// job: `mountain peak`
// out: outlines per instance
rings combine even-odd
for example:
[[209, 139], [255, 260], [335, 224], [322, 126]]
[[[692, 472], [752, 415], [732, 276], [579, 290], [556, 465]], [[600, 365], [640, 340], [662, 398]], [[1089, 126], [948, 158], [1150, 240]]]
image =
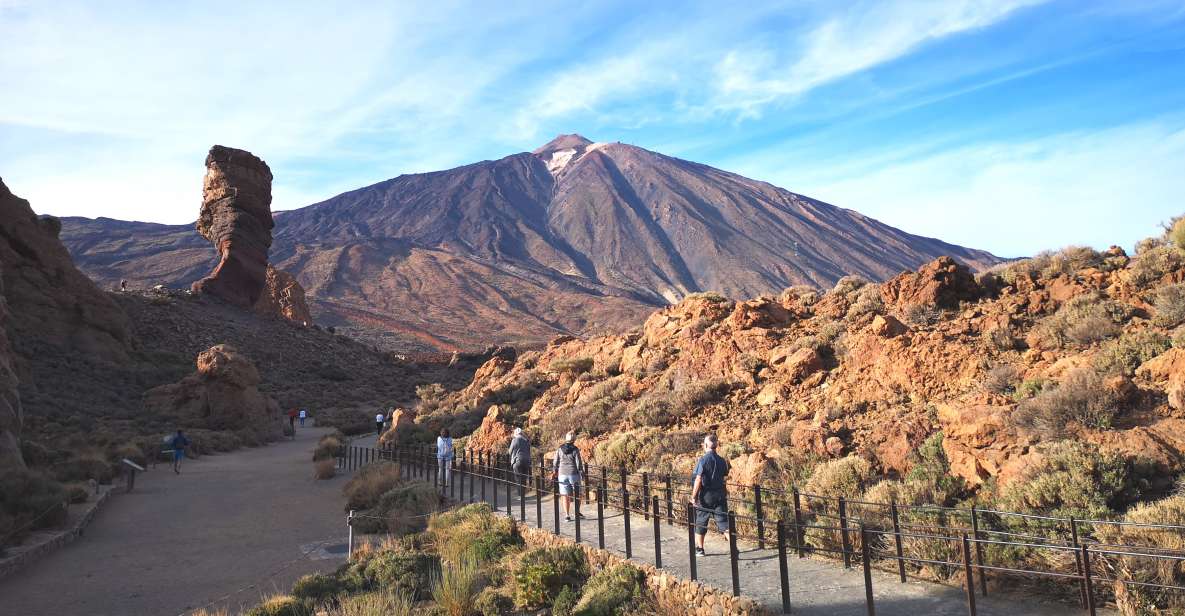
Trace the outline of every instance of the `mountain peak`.
[[592, 144], [592, 141], [578, 134], [563, 134], [559, 135], [533, 152], [536, 156], [546, 157], [547, 154], [558, 151], [568, 149], [578, 149]]

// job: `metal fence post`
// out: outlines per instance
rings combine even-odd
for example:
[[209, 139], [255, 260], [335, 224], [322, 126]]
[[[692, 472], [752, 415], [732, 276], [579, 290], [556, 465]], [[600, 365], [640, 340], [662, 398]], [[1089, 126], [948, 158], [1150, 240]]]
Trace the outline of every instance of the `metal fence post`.
[[975, 554], [978, 571], [981, 594], [986, 597], [988, 593], [986, 575], [984, 567], [983, 547], [979, 540], [982, 538], [979, 529], [978, 511], [974, 505], [971, 508], [971, 513], [973, 536], [976, 541], [975, 546]]
[[642, 508], [645, 521], [650, 519], [650, 492], [649, 477], [648, 473], [644, 472], [642, 474]]
[[686, 508], [688, 547], [690, 576], [692, 581], [697, 580], [697, 559], [695, 543], [695, 533], [696, 529], [695, 522], [695, 506], [691, 503], [687, 503]]
[[354, 543], [354, 532], [353, 525], [354, 511], [352, 508], [347, 516], [348, 536], [348, 558], [352, 558], [352, 555]]
[[848, 534], [847, 504], [845, 498], [841, 496], [838, 501], [841, 533], [841, 544], [843, 556], [844, 566], [847, 570], [851, 568], [851, 560], [852, 550], [849, 533]]
[[729, 510], [728, 515], [729, 530], [728, 534], [730, 563], [732, 584], [732, 591], [734, 596], [740, 596], [739, 564], [738, 561], [739, 556], [737, 546], [735, 513]]
[[487, 474], [484, 462], [484, 457], [486, 455], [482, 452], [478, 452], [478, 475], [480, 479], [480, 498], [481, 502], [486, 502], [486, 494]]
[[622, 492], [623, 500], [622, 512], [623, 512], [624, 535], [625, 543], [626, 558], [632, 558], [632, 536], [630, 518], [629, 495], [623, 484]]
[[867, 531], [863, 523], [860, 524], [861, 548], [861, 557], [865, 588], [867, 612], [868, 616], [875, 616], [875, 610], [870, 561], [870, 551]]
[[526, 496], [528, 478], [525, 476], [520, 479], [516, 477], [516, 482], [519, 488], [519, 504], [520, 522], [526, 522], [526, 509], [525, 494]]
[[581, 524], [580, 520], [581, 516], [580, 511], [581, 495], [579, 489], [575, 489], [573, 497], [574, 523], [574, 530], [575, 540], [578, 545], [581, 541]]
[[781, 519], [776, 521], [776, 534], [778, 554], [782, 608], [783, 614], [789, 614], [791, 610], [789, 584], [788, 567], [786, 549], [785, 525]]
[[1095, 616], [1096, 612], [1093, 593], [1093, 582], [1089, 549], [1088, 545], [1083, 544], [1081, 547], [1081, 561], [1083, 565], [1083, 579], [1086, 591], [1087, 607], [1090, 616]]
[[1077, 531], [1077, 520], [1073, 517], [1069, 517], [1072, 544], [1075, 549], [1075, 557], [1076, 565], [1080, 579], [1079, 585], [1081, 606], [1086, 610], [1088, 602], [1086, 583], [1081, 556], [1079, 539]]
[[756, 484], [752, 487], [754, 496], [754, 507], [755, 511], [758, 549], [765, 549], [764, 526], [764, 519], [762, 501], [762, 493], [760, 484]]
[[604, 519], [604, 503], [606, 491], [604, 486], [600, 486], [597, 490], [597, 513], [598, 535], [598, 544], [600, 549], [605, 549]]
[[671, 475], [668, 473], [665, 477], [665, 489], [666, 511], [667, 521], [668, 525], [672, 525], [674, 521], [673, 512], [673, 488]]
[[506, 513], [509, 518], [513, 519], [513, 495], [512, 490], [513, 486], [511, 481], [508, 479], [504, 481], [505, 486], [506, 506]]
[[560, 498], [559, 489], [558, 477], [552, 481], [553, 516], [554, 532], [557, 535], [561, 534], [559, 516], [559, 502]]
[[655, 563], [657, 568], [662, 568], [661, 541], [661, 519], [659, 505], [659, 497], [653, 494], [652, 499], [653, 513], [652, 520], [653, 524], [654, 540]]
[[541, 474], [535, 476], [536, 506], [536, 525], [538, 529], [542, 529], [542, 509], [543, 487], [543, 476]]
[[795, 544], [798, 558], [805, 558], [804, 537], [804, 533], [802, 527], [801, 496], [797, 488], [793, 488], [792, 493], [794, 520]]
[[965, 587], [967, 599], [967, 603], [970, 616], [976, 616], [976, 609], [974, 583], [974, 576], [971, 558], [970, 542], [966, 533], [962, 534], [962, 550], [965, 578]]
[[906, 583], [906, 576], [905, 563], [903, 553], [903, 546], [899, 520], [899, 511], [896, 503], [894, 500], [891, 504], [891, 514], [893, 527], [895, 547], [900, 583]]

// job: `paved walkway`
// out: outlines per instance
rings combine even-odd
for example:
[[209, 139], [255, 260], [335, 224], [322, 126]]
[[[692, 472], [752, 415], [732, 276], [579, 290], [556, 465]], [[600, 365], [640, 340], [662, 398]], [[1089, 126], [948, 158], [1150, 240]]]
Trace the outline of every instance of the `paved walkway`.
[[[864, 576], [857, 557], [853, 569], [845, 570], [840, 563], [819, 558], [798, 559], [791, 553], [788, 557], [792, 613], [813, 616], [866, 616]], [[873, 569], [872, 574], [875, 610], [879, 616], [966, 616], [968, 609], [964, 589], [913, 580], [901, 584], [896, 575]], [[742, 594], [758, 600], [776, 613], [782, 609], [777, 552], [771, 549], [758, 550], [756, 545], [739, 542], [740, 557], [739, 572]], [[988, 597], [976, 596], [979, 616], [1051, 616], [1086, 612], [1078, 607], [1029, 597], [1007, 596], [994, 591]], [[697, 565], [699, 579], [709, 585], [729, 592], [732, 587], [727, 543], [719, 534], [710, 533], [706, 542], [707, 556], [699, 558]], [[690, 579], [687, 528], [661, 523], [660, 528], [663, 569]], [[655, 565], [653, 522], [631, 512], [631, 537], [633, 560]], [[605, 527], [606, 550], [625, 555], [624, 520], [620, 510], [606, 510]], [[581, 525], [581, 542], [595, 546], [598, 542], [595, 503], [581, 505], [586, 518]], [[556, 527], [552, 498], [545, 495], [542, 504], [541, 528], [552, 530]], [[536, 498], [529, 494], [525, 500], [525, 522], [533, 526], [538, 525]], [[565, 521], [560, 502], [560, 534], [575, 538], [575, 523]], [[497, 504], [500, 511], [506, 512], [505, 484], [498, 484]], [[517, 519], [521, 518], [516, 489], [512, 494], [511, 514]], [[494, 504], [494, 481], [486, 480], [486, 501]], [[466, 476], [462, 493], [458, 497], [468, 501], [469, 481]], [[355, 440], [355, 446], [372, 446], [372, 438]], [[475, 499], [480, 500], [480, 482], [475, 485]], [[1111, 611], [1100, 609], [1098, 614], [1116, 614]], [[461, 485], [454, 476], [454, 485]]]
[[311, 451], [324, 429], [297, 429], [297, 440], [187, 461], [179, 477], [165, 464], [137, 477], [135, 493], [113, 495], [81, 539], [37, 562], [28, 569], [0, 581], [0, 615], [83, 614], [90, 616], [177, 615], [222, 597], [213, 607], [228, 607], [232, 613], [258, 602], [261, 595], [288, 591], [300, 574], [335, 569], [345, 557], [345, 529], [340, 490], [344, 478], [322, 481], [312, 479]]

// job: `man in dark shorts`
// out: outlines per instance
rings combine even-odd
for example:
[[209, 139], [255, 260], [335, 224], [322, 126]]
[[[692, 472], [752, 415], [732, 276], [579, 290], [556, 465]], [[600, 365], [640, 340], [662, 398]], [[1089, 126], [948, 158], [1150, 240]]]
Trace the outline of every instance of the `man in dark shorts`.
[[704, 453], [695, 466], [691, 498], [691, 502], [696, 508], [696, 556], [705, 556], [704, 543], [709, 518], [714, 516], [717, 529], [727, 538], [729, 532], [726, 481], [726, 477], [730, 469], [727, 461], [716, 453], [718, 442], [717, 436], [709, 434], [703, 441]]
[[189, 446], [190, 442], [184, 435], [182, 430], [178, 429], [176, 433], [171, 439], [170, 444], [173, 450], [174, 463], [173, 467], [176, 474], [179, 474], [180, 465], [185, 456], [185, 449]]

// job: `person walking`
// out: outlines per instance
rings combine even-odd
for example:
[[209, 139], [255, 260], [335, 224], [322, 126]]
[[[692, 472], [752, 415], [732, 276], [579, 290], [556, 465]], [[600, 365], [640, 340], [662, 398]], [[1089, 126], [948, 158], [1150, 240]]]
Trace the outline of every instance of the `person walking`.
[[531, 444], [521, 428], [515, 428], [508, 452], [511, 467], [520, 484], [520, 493], [525, 494], [529, 482], [531, 466]]
[[176, 433], [170, 440], [170, 444], [173, 450], [173, 456], [174, 460], [173, 469], [175, 473], [179, 475], [181, 463], [185, 456], [186, 448], [190, 445], [190, 441], [184, 435], [182, 430], [178, 429]]
[[441, 430], [436, 442], [436, 451], [438, 463], [440, 483], [442, 488], [446, 488], [451, 478], [451, 463], [454, 457], [454, 452], [453, 439], [451, 438], [449, 430], [446, 428]]
[[713, 434], [708, 434], [703, 441], [704, 454], [697, 462], [693, 474], [693, 482], [690, 502], [696, 509], [696, 556], [705, 556], [704, 541], [707, 531], [707, 524], [710, 517], [714, 517], [717, 529], [727, 540], [730, 530], [728, 520], [726, 477], [730, 469], [729, 462], [716, 453], [719, 439]]
[[302, 408], [299, 412], [299, 418], [300, 426], [303, 427], [305, 426], [305, 422], [307, 415], [307, 409]]
[[287, 414], [289, 421], [291, 431], [294, 437], [295, 431], [295, 423], [298, 413], [297, 409], [293, 406]]
[[376, 435], [381, 436], [383, 432], [384, 425], [385, 419], [383, 412], [381, 410], [375, 415], [376, 429]]
[[[565, 441], [555, 452], [553, 464], [553, 479], [558, 482], [561, 494], [564, 498], [565, 520], [571, 522], [572, 518], [571, 510], [573, 495], [578, 495], [584, 470], [584, 466], [579, 449], [574, 444], [575, 436], [574, 432], [568, 432], [565, 437]], [[577, 511], [576, 515], [581, 518], [585, 517]]]

